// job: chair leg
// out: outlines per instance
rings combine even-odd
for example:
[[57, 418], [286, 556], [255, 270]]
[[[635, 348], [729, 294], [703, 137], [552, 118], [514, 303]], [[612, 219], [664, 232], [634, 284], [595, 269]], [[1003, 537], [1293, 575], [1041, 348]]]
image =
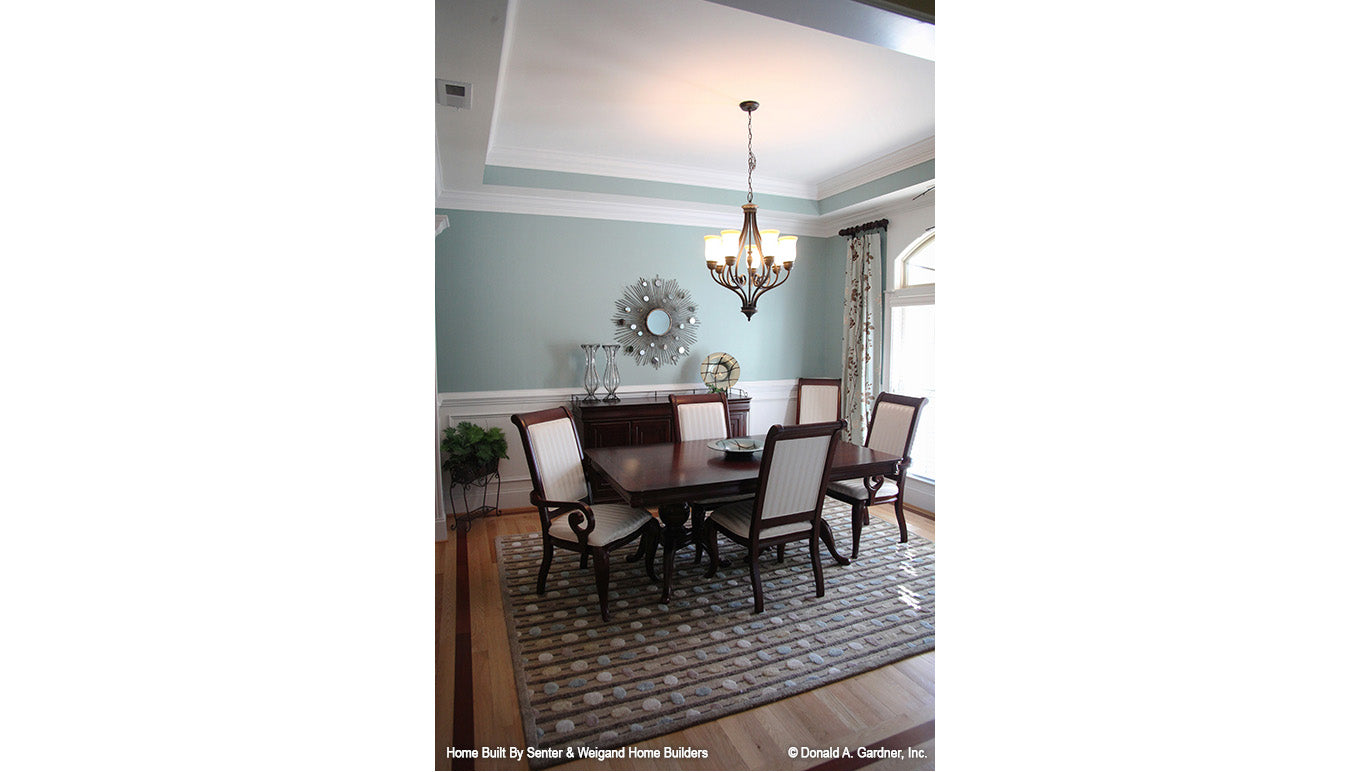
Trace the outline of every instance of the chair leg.
[[760, 566], [760, 557], [754, 554], [750, 564], [752, 584], [754, 595], [754, 613], [761, 613], [764, 607], [762, 589], [759, 566]]
[[864, 503], [853, 504], [852, 515], [852, 530], [853, 542], [851, 556], [852, 559], [856, 559], [858, 552], [860, 536], [863, 523], [867, 515], [867, 509]]
[[705, 527], [704, 540], [704, 544], [710, 557], [710, 564], [704, 575], [705, 578], [711, 578], [715, 575], [720, 564], [718, 554], [717, 535], [717, 531], [712, 523], [707, 523]]
[[584, 570], [587, 566], [588, 557], [587, 553], [583, 551], [580, 558], [580, 568]]
[[904, 543], [908, 541], [908, 536], [906, 522], [903, 510], [902, 501], [898, 498], [894, 503], [896, 515], [900, 531], [900, 542]]
[[543, 556], [538, 576], [537, 587], [537, 594], [541, 596], [545, 594], [547, 577], [549, 573], [553, 555], [553, 544], [545, 539], [543, 543]]
[[639, 554], [646, 553], [645, 565], [647, 574], [650, 580], [654, 582], [658, 581], [654, 568], [655, 558], [659, 536], [660, 527], [655, 522], [650, 524], [640, 541]]
[[830, 527], [825, 519], [819, 518], [820, 536], [827, 549], [837, 563], [844, 566], [850, 564], [850, 560], [839, 553]]
[[592, 554], [594, 561], [594, 569], [601, 613], [603, 621], [609, 622], [608, 597], [609, 571], [608, 562], [608, 555], [606, 551], [600, 548], [592, 548]]
[[626, 562], [631, 563], [636, 562], [643, 559], [646, 552], [646, 548], [647, 546], [645, 540], [640, 539], [636, 550], [631, 557], [628, 558]]
[[697, 505], [691, 505], [691, 517], [692, 531], [696, 539], [696, 554], [693, 563], [697, 565], [701, 563], [704, 550], [704, 546], [700, 537], [703, 532], [704, 518], [704, 509]]
[[780, 543], [776, 548], [777, 554], [777, 563], [783, 563], [784, 559], [785, 545]]
[[825, 592], [824, 585], [822, 568], [819, 555], [818, 541], [811, 536], [810, 541], [810, 548], [812, 567], [815, 575], [816, 591], [816, 597], [822, 598]]

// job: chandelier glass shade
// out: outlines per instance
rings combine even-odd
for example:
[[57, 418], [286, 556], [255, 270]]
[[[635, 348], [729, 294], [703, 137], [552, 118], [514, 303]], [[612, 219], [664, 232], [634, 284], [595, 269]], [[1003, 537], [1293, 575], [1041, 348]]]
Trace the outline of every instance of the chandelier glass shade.
[[741, 230], [724, 230], [718, 235], [704, 236], [706, 265], [714, 281], [736, 293], [742, 302], [742, 311], [749, 320], [755, 314], [757, 301], [765, 293], [787, 281], [796, 259], [797, 236], [782, 236], [778, 230], [763, 230], [758, 227], [756, 217], [757, 205], [752, 203], [752, 172], [756, 164], [752, 149], [751, 114], [760, 105], [755, 101], [744, 101], [739, 107], [748, 113], [749, 158], [748, 169], [748, 203], [742, 205], [744, 219]]

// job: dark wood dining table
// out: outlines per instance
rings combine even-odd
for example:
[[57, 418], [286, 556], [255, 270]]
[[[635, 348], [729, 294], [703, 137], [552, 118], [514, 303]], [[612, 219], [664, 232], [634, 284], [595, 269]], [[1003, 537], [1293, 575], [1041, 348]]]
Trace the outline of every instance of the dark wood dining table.
[[[629, 446], [589, 448], [584, 451], [588, 464], [631, 506], [657, 509], [663, 525], [663, 603], [670, 599], [675, 551], [695, 542], [702, 536], [689, 528], [690, 502], [713, 498], [756, 493], [762, 450], [741, 459], [709, 447], [710, 440], [685, 442]], [[869, 490], [878, 489], [881, 479], [897, 472], [901, 457], [840, 440], [835, 448], [830, 480], [865, 478]], [[825, 522], [821, 536], [837, 563], [845, 565], [850, 561], [838, 553]], [[765, 445], [765, 435], [752, 436], [760, 449]]]

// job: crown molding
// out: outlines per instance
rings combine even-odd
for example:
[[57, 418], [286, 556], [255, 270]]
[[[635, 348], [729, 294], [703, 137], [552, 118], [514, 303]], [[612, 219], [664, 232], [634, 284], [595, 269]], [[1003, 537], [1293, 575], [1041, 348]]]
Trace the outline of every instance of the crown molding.
[[[745, 177], [739, 172], [722, 172], [681, 165], [657, 163], [541, 149], [490, 146], [485, 160], [487, 165], [625, 178], [690, 185], [734, 191], [741, 190], [740, 183]], [[754, 174], [754, 192], [814, 200], [818, 197], [818, 186]]]
[[[737, 208], [671, 201], [647, 200], [620, 196], [552, 193], [542, 190], [506, 188], [474, 191], [445, 191], [437, 197], [436, 208], [513, 214], [557, 216], [677, 225], [717, 229], [736, 226]], [[810, 237], [830, 238], [854, 220], [877, 219], [935, 206], [937, 193], [931, 192], [912, 200], [921, 190], [934, 186], [934, 180], [925, 184], [892, 194], [873, 204], [857, 206], [820, 216], [802, 215], [762, 210], [761, 214], [767, 225], [792, 234]]]
[[817, 223], [823, 235], [832, 236], [836, 235], [838, 230], [858, 222], [891, 217], [935, 206], [935, 191], [929, 189], [935, 187], [935, 179], [917, 186], [883, 198], [887, 199], [873, 204], [855, 206], [819, 217]]
[[935, 137], [931, 137], [821, 182], [817, 186], [816, 199], [823, 199], [911, 167], [935, 158]]
[[[436, 208], [530, 215], [556, 216], [701, 227], [713, 230], [737, 226], [738, 212], [734, 207], [635, 198], [622, 196], [557, 193], [539, 189], [488, 188], [476, 191], [444, 191], [437, 197]], [[837, 231], [855, 221], [878, 219], [935, 206], [936, 192], [918, 195], [935, 184], [935, 179], [917, 186], [891, 194], [876, 202], [856, 206], [819, 216], [795, 214], [762, 210], [760, 214], [768, 226], [796, 235], [824, 238], [835, 236]]]
[[[713, 229], [736, 228], [740, 217], [738, 207], [720, 206], [603, 194], [599, 195], [519, 188], [490, 188], [476, 191], [444, 191], [437, 197], [436, 208], [517, 214], [557, 216], [695, 226]], [[768, 228], [775, 228], [791, 234], [814, 237], [833, 236], [817, 216], [762, 210], [758, 213]]]

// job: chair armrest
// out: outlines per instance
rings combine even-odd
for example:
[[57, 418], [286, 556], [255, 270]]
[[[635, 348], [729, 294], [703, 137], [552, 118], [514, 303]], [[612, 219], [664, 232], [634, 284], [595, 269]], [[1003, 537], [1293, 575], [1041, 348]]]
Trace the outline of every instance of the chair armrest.
[[534, 493], [530, 493], [530, 501], [537, 507], [550, 509], [549, 516], [554, 517], [569, 512], [567, 523], [582, 541], [595, 527], [595, 521], [593, 511], [586, 503], [577, 501], [554, 501], [541, 498]]
[[861, 479], [863, 486], [868, 492], [868, 505], [873, 504], [877, 493], [882, 486], [885, 479], [883, 475], [877, 475]]
[[862, 479], [862, 483], [868, 494], [868, 506], [873, 502], [877, 493], [885, 480], [889, 479], [898, 483], [904, 475], [905, 471], [911, 463], [911, 458], [906, 456], [897, 463], [895, 474], [890, 476], [880, 475], [873, 476]]

